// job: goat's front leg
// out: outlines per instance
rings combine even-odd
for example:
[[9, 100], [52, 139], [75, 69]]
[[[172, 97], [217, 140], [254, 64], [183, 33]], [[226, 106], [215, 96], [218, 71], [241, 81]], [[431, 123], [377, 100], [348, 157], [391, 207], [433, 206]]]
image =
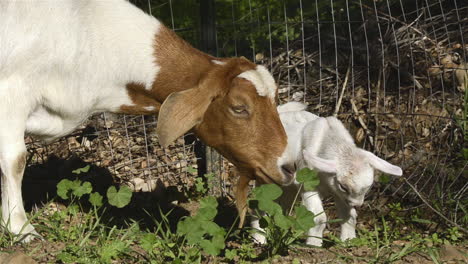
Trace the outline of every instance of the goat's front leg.
[[32, 234], [37, 234], [32, 225], [28, 223], [23, 204], [21, 187], [23, 175], [26, 164], [26, 158], [27, 154], [24, 140], [24, 136], [26, 128], [26, 121], [30, 112], [31, 107], [29, 100], [31, 95], [21, 79], [14, 76], [7, 79], [0, 80], [0, 162], [2, 209], [2, 216], [0, 224], [14, 234], [19, 234], [22, 241], [27, 242], [33, 238]]
[[2, 213], [2, 225], [7, 227], [9, 231], [15, 234], [25, 235], [19, 239], [26, 243], [35, 237], [37, 234], [31, 224], [29, 224], [25, 212], [22, 199], [22, 192], [21, 188], [23, 175], [26, 163], [26, 158], [27, 154], [24, 139], [24, 128], [18, 121], [4, 116], [0, 116], [1, 127], [0, 128], [0, 165], [1, 169]]
[[326, 226], [327, 217], [324, 211], [321, 198], [318, 192], [314, 191], [309, 191], [302, 194], [303, 203], [306, 208], [314, 214], [315, 226], [308, 230], [308, 237], [306, 241], [306, 245], [322, 246], [323, 240], [323, 232]]
[[342, 220], [341, 224], [341, 228], [340, 239], [343, 241], [350, 239], [352, 239], [356, 237], [355, 227], [356, 227], [357, 212], [356, 212], [355, 208], [349, 205], [345, 202], [340, 199], [336, 199], [336, 205], [338, 217]]

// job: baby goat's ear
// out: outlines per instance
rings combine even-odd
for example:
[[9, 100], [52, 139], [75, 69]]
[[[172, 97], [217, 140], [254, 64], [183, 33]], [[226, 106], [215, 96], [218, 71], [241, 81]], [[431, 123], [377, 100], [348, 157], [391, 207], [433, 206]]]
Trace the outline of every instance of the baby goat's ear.
[[308, 167], [324, 172], [329, 173], [336, 173], [337, 171], [337, 165], [336, 161], [324, 159], [312, 154], [306, 149], [307, 150], [303, 150], [303, 155]]
[[372, 153], [367, 151], [362, 150], [368, 160], [370, 165], [374, 168], [385, 173], [397, 176], [402, 176], [403, 173], [401, 168], [397, 166], [393, 165], [386, 161], [378, 157]]

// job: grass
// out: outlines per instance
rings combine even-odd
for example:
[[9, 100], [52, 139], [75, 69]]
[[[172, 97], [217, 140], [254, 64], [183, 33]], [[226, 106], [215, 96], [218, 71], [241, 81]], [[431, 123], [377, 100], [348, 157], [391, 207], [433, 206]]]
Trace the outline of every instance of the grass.
[[[119, 191], [112, 190], [110, 196], [99, 200], [86, 183], [68, 183], [60, 185], [69, 189], [59, 191], [63, 197], [68, 197], [66, 206], [53, 200], [29, 215], [33, 224], [45, 240], [25, 244], [17, 243], [18, 238], [3, 230], [0, 234], [0, 252], [12, 252], [20, 250], [35, 258], [40, 263], [226, 263], [248, 263], [252, 262], [269, 263], [275, 258], [292, 263], [309, 262], [313, 259], [329, 260], [333, 262], [400, 263], [431, 261], [435, 263], [442, 263], [440, 249], [443, 245], [452, 244], [466, 250], [466, 239], [456, 228], [440, 229], [432, 221], [424, 220], [419, 210], [409, 210], [399, 203], [390, 203], [385, 206], [387, 215], [378, 217], [368, 213], [359, 219], [358, 237], [350, 241], [341, 242], [331, 232], [326, 236], [325, 248], [311, 248], [304, 245], [303, 237], [299, 237], [292, 243], [276, 243], [284, 246], [281, 250], [273, 250], [268, 246], [253, 245], [248, 228], [240, 230], [227, 226], [215, 222], [215, 217], [221, 208], [213, 197], [202, 198], [199, 202], [198, 210], [183, 218], [174, 218], [172, 210], [166, 211], [160, 210], [145, 213], [153, 224], [149, 224], [127, 218], [124, 222], [108, 202], [122, 205], [124, 196], [118, 198]], [[267, 227], [285, 232], [297, 232], [280, 225]], [[288, 228], [295, 228], [291, 224]], [[278, 251], [282, 256], [278, 257]]]
[[[42, 263], [44, 259], [55, 260], [50, 263], [163, 263], [167, 262], [180, 263], [194, 263], [218, 261], [235, 262], [265, 261], [275, 256], [259, 257], [268, 249], [253, 244], [249, 236], [239, 230], [226, 236], [228, 241], [226, 249], [216, 254], [207, 254], [200, 245], [187, 243], [187, 235], [183, 235], [171, 230], [169, 223], [169, 215], [164, 215], [163, 220], [155, 222], [155, 231], [142, 230], [138, 222], [129, 222], [125, 227], [109, 226], [103, 219], [96, 210], [82, 211], [78, 205], [72, 204], [59, 210], [55, 210], [56, 203], [49, 203], [44, 208], [43, 214], [37, 215], [32, 220], [38, 232], [44, 236], [45, 241], [36, 241], [32, 243], [23, 245], [15, 243], [15, 237], [6, 232], [0, 232], [0, 247], [4, 252], [22, 250], [35, 258]], [[291, 248], [289, 252], [297, 252], [291, 256], [307, 259], [305, 252], [312, 250], [323, 254], [334, 255], [344, 262], [355, 260], [371, 263], [391, 263], [402, 260], [409, 255], [416, 253], [434, 261], [439, 261], [439, 247], [447, 243], [463, 243], [461, 236], [455, 240], [449, 238], [449, 234], [432, 235], [411, 231], [407, 233], [401, 233], [383, 217], [370, 228], [359, 229], [359, 237], [350, 241], [342, 242], [331, 236], [326, 249], [310, 249], [304, 246], [298, 246]], [[358, 251], [363, 249], [367, 250], [365, 255], [359, 255]]]

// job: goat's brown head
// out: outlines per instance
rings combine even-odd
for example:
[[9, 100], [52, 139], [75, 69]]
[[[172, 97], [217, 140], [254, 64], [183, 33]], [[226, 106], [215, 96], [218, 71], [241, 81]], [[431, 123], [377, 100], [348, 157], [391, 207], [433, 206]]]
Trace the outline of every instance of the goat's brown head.
[[275, 101], [277, 87], [270, 73], [262, 66], [258, 66], [243, 58], [231, 58], [218, 63], [200, 79], [196, 87], [169, 95], [162, 105], [159, 114], [157, 132], [160, 141], [163, 146], [167, 145], [191, 129], [208, 145], [213, 147], [237, 167], [247, 177], [267, 183], [276, 183], [282, 185], [288, 185], [293, 180], [293, 176], [287, 168], [286, 162], [282, 156], [287, 144], [287, 137], [278, 115]]

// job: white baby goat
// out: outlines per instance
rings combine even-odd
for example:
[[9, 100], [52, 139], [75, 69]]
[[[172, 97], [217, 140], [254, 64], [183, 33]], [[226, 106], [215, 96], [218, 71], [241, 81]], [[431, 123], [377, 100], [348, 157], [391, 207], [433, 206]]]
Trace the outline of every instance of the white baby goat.
[[[319, 117], [306, 111], [306, 106], [300, 103], [292, 102], [278, 107], [281, 120], [288, 136], [288, 154], [296, 160], [297, 170], [307, 167], [315, 169], [319, 172], [320, 183], [316, 191], [301, 191], [302, 202], [315, 216], [315, 226], [308, 231], [307, 245], [321, 246], [323, 234], [327, 220], [321, 200], [330, 194], [335, 200], [338, 216], [342, 220], [340, 237], [342, 241], [356, 237], [355, 229], [357, 213], [355, 207], [363, 204], [364, 199], [374, 180], [374, 169], [393, 175], [402, 176], [402, 169], [379, 158], [373, 154], [357, 147], [348, 131], [336, 117]], [[299, 186], [296, 181], [295, 186], [283, 188], [284, 193], [279, 202], [283, 207], [291, 205]], [[265, 243], [265, 237], [259, 233], [254, 233], [254, 239], [260, 243]], [[254, 219], [251, 224], [255, 228], [260, 229], [258, 219]]]

